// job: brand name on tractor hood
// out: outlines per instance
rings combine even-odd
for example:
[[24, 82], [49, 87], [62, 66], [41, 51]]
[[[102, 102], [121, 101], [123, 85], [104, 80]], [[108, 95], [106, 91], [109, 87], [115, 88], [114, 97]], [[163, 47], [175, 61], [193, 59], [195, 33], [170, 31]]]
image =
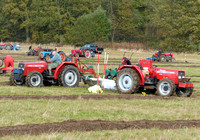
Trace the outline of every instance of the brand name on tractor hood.
[[44, 67], [44, 65], [28, 65], [28, 67]]
[[159, 73], [163, 73], [174, 74], [176, 72], [172, 72], [164, 70], [160, 70], [156, 72]]

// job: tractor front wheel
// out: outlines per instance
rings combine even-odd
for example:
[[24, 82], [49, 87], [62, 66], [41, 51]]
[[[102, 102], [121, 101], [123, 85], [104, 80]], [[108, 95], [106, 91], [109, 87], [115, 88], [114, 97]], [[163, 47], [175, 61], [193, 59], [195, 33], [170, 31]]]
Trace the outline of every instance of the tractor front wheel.
[[24, 84], [24, 81], [16, 80], [14, 78], [14, 73], [12, 72], [10, 76], [10, 80], [9, 78], [10, 82], [10, 86], [19, 86]]
[[125, 68], [121, 70], [120, 70], [117, 75], [116, 80], [116, 86], [119, 93], [126, 94], [130, 94], [136, 92], [138, 90], [140, 83], [140, 79], [136, 71], [130, 68]]
[[165, 78], [161, 80], [160, 80], [157, 85], [157, 92], [156, 90], [157, 95], [164, 96], [172, 96], [174, 94], [175, 90], [175, 85], [172, 80], [168, 79], [169, 78]]
[[86, 50], [84, 54], [86, 58], [90, 58], [91, 56], [91, 52], [88, 50]]
[[42, 74], [37, 71], [33, 71], [29, 73], [28, 74], [25, 80], [26, 81], [26, 85], [32, 87], [41, 87], [43, 84], [43, 78]]
[[80, 74], [76, 67], [72, 66], [68, 66], [64, 67], [60, 72], [59, 77], [58, 81], [59, 79], [59, 83], [61, 86], [70, 87], [75, 87], [79, 85], [80, 78]]

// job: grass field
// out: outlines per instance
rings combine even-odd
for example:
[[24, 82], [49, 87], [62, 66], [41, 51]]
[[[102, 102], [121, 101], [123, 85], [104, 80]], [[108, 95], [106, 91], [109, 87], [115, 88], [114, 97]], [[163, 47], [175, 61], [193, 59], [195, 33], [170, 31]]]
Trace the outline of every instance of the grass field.
[[[48, 100], [36, 99], [19, 100], [3, 99], [0, 100], [0, 135], [1, 133], [1, 127], [31, 124], [38, 124], [58, 122], [69, 120], [94, 120], [123, 121], [146, 120], [168, 120], [172, 121], [177, 120], [200, 120], [200, 110], [198, 109], [200, 104], [200, 76], [200, 67], [192, 67], [195, 66], [200, 66], [200, 55], [196, 54], [179, 54], [175, 53], [174, 55], [177, 63], [155, 63], [155, 65], [163, 65], [160, 67], [175, 69], [185, 70], [187, 77], [191, 77], [191, 81], [194, 81], [194, 92], [190, 98], [175, 98], [172, 100], [162, 100], [158, 99], [150, 100], [141, 100], [133, 99], [129, 100], [123, 99], [113, 99], [95, 100], [91, 99], [87, 100], [83, 99], [71, 100], [56, 100], [52, 99]], [[71, 132], [59, 133], [58, 132], [41, 134], [36, 136], [28, 135], [12, 135], [1, 138], [0, 139], [97, 139], [173, 139], [200, 139], [200, 132], [198, 128], [165, 129], [164, 130], [153, 128], [154, 129], [112, 130], [82, 132], [76, 131]], [[89, 95], [88, 88], [90, 86], [80, 83], [79, 87], [73, 88], [67, 88], [59, 86], [55, 86], [36, 88], [30, 88], [25, 86], [17, 87], [5, 85], [0, 85], [0, 95], [25, 95], [50, 96], [73, 95]], [[133, 50], [115, 50], [106, 48], [105, 51], [109, 52], [110, 58], [108, 62], [108, 68], [118, 67], [124, 51], [126, 51], [128, 58], [133, 51], [134, 53], [131, 61], [133, 64], [142, 59], [152, 56], [155, 51]], [[15, 60], [15, 66], [16, 68], [19, 62], [38, 61], [36, 56], [26, 56], [25, 53], [28, 50], [29, 44], [20, 44], [24, 51], [20, 52], [0, 50], [0, 56], [12, 55]], [[94, 66], [95, 70], [97, 70], [97, 63], [96, 65], [97, 57], [90, 59], [82, 59], [84, 62]], [[73, 49], [73, 46], [64, 46], [59, 48], [59, 50], [63, 50], [66, 54], [70, 54], [70, 50]], [[0, 82], [9, 82], [9, 73], [2, 77], [1, 75]], [[107, 95], [116, 95], [120, 94], [115, 91], [106, 90], [104, 94]], [[103, 64], [103, 55], [100, 55], [101, 64]], [[100, 66], [100, 73], [103, 73], [103, 65]], [[55, 44], [50, 44], [48, 48], [54, 48]], [[143, 96], [140, 92], [135, 95], [130, 96]], [[190, 63], [184, 63], [186, 59]], [[150, 97], [156, 95], [145, 95]], [[33, 48], [38, 45], [33, 44]]]

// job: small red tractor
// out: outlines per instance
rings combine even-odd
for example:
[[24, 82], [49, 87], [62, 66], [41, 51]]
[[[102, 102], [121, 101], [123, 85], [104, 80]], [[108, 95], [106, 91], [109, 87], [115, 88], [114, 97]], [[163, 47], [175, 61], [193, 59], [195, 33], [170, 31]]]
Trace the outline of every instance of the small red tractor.
[[45, 51], [50, 52], [54, 49], [44, 48], [40, 47], [42, 46], [35, 47], [37, 48], [32, 48], [32, 46], [29, 46], [29, 50], [30, 51], [26, 52], [27, 56], [39, 56], [40, 54], [40, 52]]
[[159, 51], [155, 53], [154, 53], [152, 57], [146, 59], [149, 60], [161, 62], [175, 62], [175, 58], [173, 57], [173, 53], [166, 53], [163, 51]]
[[1, 57], [0, 60], [0, 67], [2, 67], [4, 63], [4, 67], [2, 68], [0, 68], [0, 74], [5, 74], [11, 72], [14, 68], [14, 60], [12, 56], [8, 56], [4, 57]]
[[152, 65], [153, 61], [151, 60], [141, 60], [140, 59], [139, 64], [133, 65], [131, 63], [126, 57], [123, 57], [121, 64], [117, 70], [113, 70], [113, 73], [111, 70], [111, 75], [115, 77], [116, 79], [116, 86], [119, 93], [126, 94], [130, 94], [136, 92], [140, 90], [149, 90], [156, 91], [157, 95], [164, 96], [171, 96], [175, 93], [179, 96], [183, 96], [190, 97], [193, 91], [193, 85], [190, 81], [190, 79], [186, 77], [185, 71], [161, 68]]
[[82, 63], [79, 59], [75, 59], [75, 61], [73, 62], [62, 62], [56, 69], [52, 69], [52, 76], [49, 75], [48, 67], [48, 63], [46, 62], [22, 62], [18, 64], [18, 68], [13, 71], [10, 76], [10, 85], [16, 86], [19, 85], [23, 85], [24, 83], [28, 86], [33, 87], [40, 87], [43, 85], [50, 85], [55, 84], [67, 87], [77, 87], [81, 79], [84, 80], [84, 74], [91, 73], [89, 74], [94, 74], [94, 78], [96, 75], [92, 66], [87, 67], [86, 65]]

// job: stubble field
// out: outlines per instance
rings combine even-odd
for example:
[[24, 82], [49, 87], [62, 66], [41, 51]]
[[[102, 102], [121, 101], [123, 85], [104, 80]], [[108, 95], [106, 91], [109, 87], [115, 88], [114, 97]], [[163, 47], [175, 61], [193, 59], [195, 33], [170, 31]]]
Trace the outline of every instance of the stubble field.
[[[194, 92], [190, 98], [181, 98], [174, 96], [165, 98], [150, 94], [145, 96], [140, 93], [129, 95], [121, 95], [115, 91], [106, 90], [104, 94], [92, 94], [87, 91], [89, 86], [81, 83], [75, 88], [68, 88], [59, 86], [55, 86], [36, 88], [32, 88], [24, 86], [19, 87], [9, 86], [9, 74], [0, 77], [0, 136], [3, 139], [10, 139], [14, 138], [21, 139], [94, 139], [150, 139], [199, 139], [200, 135], [199, 131], [200, 125], [200, 112], [199, 108], [200, 102], [200, 55], [196, 54], [173, 53], [176, 59], [176, 63], [153, 63], [158, 66], [166, 68], [186, 70], [186, 76], [191, 78], [191, 80], [194, 84]], [[133, 50], [106, 49], [104, 50], [109, 53], [108, 68], [115, 68], [119, 66], [124, 51], [128, 52], [125, 56], [129, 57], [133, 51], [134, 53], [131, 60], [133, 64], [137, 62], [141, 59], [152, 56], [155, 51]], [[26, 56], [25, 52], [28, 51], [29, 44], [21, 44], [24, 51], [20, 52], [0, 50], [0, 57], [10, 55], [14, 57], [16, 68], [19, 62], [33, 62], [38, 61], [36, 56]], [[97, 71], [97, 57], [89, 59], [79, 58], [85, 63], [93, 66]], [[64, 51], [68, 56], [73, 46], [63, 46], [58, 49]], [[103, 73], [103, 53], [100, 57], [100, 73]], [[54, 48], [54, 45], [49, 45], [49, 48]], [[185, 63], [186, 59], [189, 63]]]

